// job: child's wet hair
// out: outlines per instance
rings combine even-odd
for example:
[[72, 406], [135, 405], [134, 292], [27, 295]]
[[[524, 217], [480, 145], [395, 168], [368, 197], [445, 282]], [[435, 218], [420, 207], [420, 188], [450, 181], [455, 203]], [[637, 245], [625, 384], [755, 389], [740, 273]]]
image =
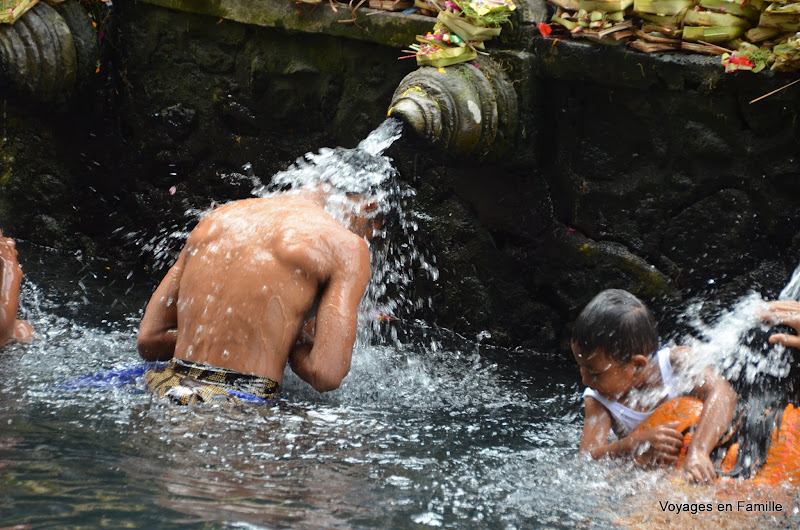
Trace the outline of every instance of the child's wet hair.
[[629, 363], [634, 355], [642, 354], [648, 357], [658, 349], [658, 335], [656, 322], [652, 313], [644, 303], [629, 292], [619, 289], [608, 289], [595, 296], [581, 312], [576, 320], [572, 335], [573, 347], [584, 354], [600, 351], [619, 363]]

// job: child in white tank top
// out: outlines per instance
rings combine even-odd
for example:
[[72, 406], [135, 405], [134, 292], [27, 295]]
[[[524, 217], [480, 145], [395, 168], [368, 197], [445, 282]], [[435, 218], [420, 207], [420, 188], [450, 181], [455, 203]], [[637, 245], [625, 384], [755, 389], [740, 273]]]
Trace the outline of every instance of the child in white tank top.
[[718, 475], [708, 455], [730, 425], [737, 402], [736, 395], [727, 382], [709, 367], [700, 368], [688, 348], [659, 349], [655, 319], [649, 309], [635, 296], [623, 290], [611, 289], [600, 293], [582, 311], [575, 323], [571, 346], [585, 385], [585, 418], [580, 450], [595, 459], [603, 457], [638, 457], [638, 461], [654, 463], [676, 463], [683, 445], [683, 434], [676, 430], [677, 422], [633, 433], [634, 429], [652, 413], [658, 405], [681, 395], [695, 395], [704, 402], [704, 410], [687, 450], [683, 468], [689, 480], [703, 482], [714, 480]]

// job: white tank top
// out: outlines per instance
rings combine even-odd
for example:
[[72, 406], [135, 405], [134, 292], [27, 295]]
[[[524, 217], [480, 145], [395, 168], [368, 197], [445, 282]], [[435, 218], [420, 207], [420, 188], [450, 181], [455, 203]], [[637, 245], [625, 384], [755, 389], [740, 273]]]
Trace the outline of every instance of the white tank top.
[[[587, 387], [584, 391], [583, 396], [595, 399], [601, 403], [609, 412], [616, 421], [618, 426], [622, 429], [622, 437], [627, 436], [644, 421], [651, 416], [655, 409], [648, 412], [637, 411], [621, 404], [614, 400], [604, 397], [592, 389]], [[670, 360], [670, 349], [666, 347], [660, 350], [656, 353], [663, 386], [665, 388], [670, 399], [680, 396], [674, 385], [674, 375]], [[611, 432], [612, 437], [616, 437], [616, 433]]]

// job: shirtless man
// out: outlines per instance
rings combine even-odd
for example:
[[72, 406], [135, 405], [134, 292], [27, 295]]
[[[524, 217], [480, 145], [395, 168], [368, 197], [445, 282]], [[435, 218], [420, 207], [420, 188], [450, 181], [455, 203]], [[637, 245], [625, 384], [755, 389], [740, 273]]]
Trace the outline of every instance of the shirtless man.
[[141, 323], [137, 345], [140, 355], [149, 362], [173, 359], [165, 369], [150, 370], [145, 379], [150, 387], [182, 404], [204, 401], [236, 401], [244, 396], [271, 399], [278, 398], [287, 359], [293, 371], [320, 393], [336, 389], [349, 371], [357, 329], [357, 309], [370, 277], [370, 253], [367, 241], [381, 225], [374, 217], [378, 205], [350, 196], [344, 200], [356, 212], [346, 217], [347, 228], [323, 209], [331, 191], [323, 185], [309, 189], [292, 190], [272, 197], [241, 200], [220, 207], [203, 218], [189, 236], [184, 249], [151, 298]]
[[23, 274], [17, 259], [17, 251], [13, 240], [4, 236], [0, 230], [0, 348], [12, 339], [24, 342], [31, 341], [33, 334], [32, 328], [27, 322], [17, 319], [18, 302], [19, 290]]

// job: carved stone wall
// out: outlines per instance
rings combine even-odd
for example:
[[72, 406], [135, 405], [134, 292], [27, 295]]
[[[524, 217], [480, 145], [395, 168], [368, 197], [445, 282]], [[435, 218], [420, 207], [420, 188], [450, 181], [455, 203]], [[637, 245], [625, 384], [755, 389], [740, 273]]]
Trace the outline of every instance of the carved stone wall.
[[[565, 347], [570, 321], [590, 298], [606, 287], [624, 287], [646, 299], [666, 322], [693, 297], [707, 297], [723, 304], [752, 289], [774, 297], [800, 259], [798, 181], [797, 88], [790, 88], [753, 105], [748, 102], [792, 79], [770, 74], [725, 75], [714, 58], [651, 56], [623, 49], [539, 39], [523, 26], [511, 41], [497, 41], [490, 58], [504, 70], [517, 92], [520, 113], [514, 148], [500, 159], [477, 161], [440, 152], [425, 141], [407, 134], [389, 150], [404, 180], [417, 190], [416, 207], [427, 215], [419, 237], [436, 253], [439, 281], [419, 280], [419, 294], [433, 298], [435, 311], [425, 319], [469, 336], [487, 330], [496, 344], [547, 351]], [[369, 40], [246, 24], [211, 14], [186, 13], [140, 2], [117, 0], [107, 24], [104, 57], [94, 85], [69, 109], [48, 112], [20, 101], [6, 107], [0, 162], [0, 223], [8, 235], [121, 260], [137, 267], [154, 265], [140, 247], [157, 235], [188, 228], [187, 210], [250, 195], [250, 175], [265, 180], [303, 154], [327, 146], [353, 146], [383, 121], [395, 87], [416, 65], [397, 59], [401, 49]]]

